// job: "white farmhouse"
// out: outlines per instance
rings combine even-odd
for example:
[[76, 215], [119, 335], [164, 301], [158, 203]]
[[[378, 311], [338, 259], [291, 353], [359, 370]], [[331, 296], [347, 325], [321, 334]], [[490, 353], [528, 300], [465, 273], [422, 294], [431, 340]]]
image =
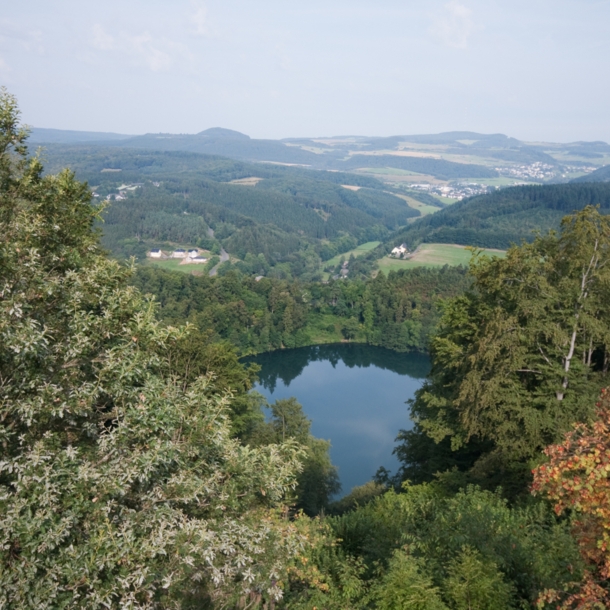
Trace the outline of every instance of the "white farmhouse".
[[208, 259], [204, 257], [198, 256], [186, 256], [180, 264], [198, 264], [207, 263]]
[[162, 254], [161, 250], [159, 249], [151, 249], [149, 256], [152, 258], [161, 258]]
[[183, 249], [176, 249], [178, 250], [174, 250], [171, 256], [173, 258], [185, 258], [187, 255], [186, 251]]
[[402, 257], [404, 254], [409, 252], [407, 246], [406, 248], [406, 244], [402, 243], [399, 247], [392, 248], [391, 255], [397, 257]]

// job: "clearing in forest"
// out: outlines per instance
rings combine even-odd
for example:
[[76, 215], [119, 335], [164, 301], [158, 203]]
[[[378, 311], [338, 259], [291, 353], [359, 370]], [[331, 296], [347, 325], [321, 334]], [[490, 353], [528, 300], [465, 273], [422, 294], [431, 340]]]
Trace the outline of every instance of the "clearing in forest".
[[259, 177], [255, 177], [253, 176], [251, 177], [244, 178], [232, 180], [231, 179], [230, 184], [235, 184], [249, 186], [256, 186], [257, 183], [263, 180], [263, 178]]
[[[382, 272], [387, 273], [391, 270], [407, 269], [418, 267], [435, 267], [447, 265], [455, 266], [459, 265], [463, 265], [467, 266], [473, 253], [466, 246], [451, 244], [421, 244], [411, 258], [403, 260], [389, 257], [385, 257], [378, 261], [379, 268]], [[502, 250], [488, 249], [483, 249], [484, 253], [490, 256], [504, 257], [506, 252]]]
[[402, 199], [407, 202], [410, 207], [419, 211], [422, 216], [438, 212], [441, 208], [430, 205], [419, 201], [409, 196], [396, 193], [390, 193], [393, 195]]

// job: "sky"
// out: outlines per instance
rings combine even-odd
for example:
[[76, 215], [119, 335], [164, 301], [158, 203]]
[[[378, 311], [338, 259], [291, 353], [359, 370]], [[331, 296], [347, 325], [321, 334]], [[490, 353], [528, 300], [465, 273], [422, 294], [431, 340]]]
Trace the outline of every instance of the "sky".
[[338, 135], [381, 136], [463, 130], [505, 134], [527, 141], [565, 142], [583, 140], [610, 140], [610, 0], [103, 0], [3, 0], [0, 15], [0, 83], [17, 96], [24, 122], [35, 127], [126, 133], [195, 133], [214, 126], [234, 129], [258, 138], [315, 137]]

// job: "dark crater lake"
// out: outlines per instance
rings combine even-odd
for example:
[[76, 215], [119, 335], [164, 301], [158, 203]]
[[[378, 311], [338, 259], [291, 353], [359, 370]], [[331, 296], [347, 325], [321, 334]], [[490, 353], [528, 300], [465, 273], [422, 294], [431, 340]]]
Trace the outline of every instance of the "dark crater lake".
[[245, 359], [257, 363], [262, 367], [255, 390], [264, 395], [270, 403], [279, 398], [295, 397], [302, 405], [305, 413], [312, 422], [312, 435], [331, 441], [331, 459], [338, 468], [342, 487], [341, 495], [349, 493], [354, 486], [361, 485], [370, 480], [381, 465], [394, 473], [399, 465], [392, 453], [399, 430], [411, 428], [408, 407], [405, 403], [422, 384], [430, 368], [429, 356], [417, 353], [399, 353], [379, 347], [347, 343], [274, 351]]

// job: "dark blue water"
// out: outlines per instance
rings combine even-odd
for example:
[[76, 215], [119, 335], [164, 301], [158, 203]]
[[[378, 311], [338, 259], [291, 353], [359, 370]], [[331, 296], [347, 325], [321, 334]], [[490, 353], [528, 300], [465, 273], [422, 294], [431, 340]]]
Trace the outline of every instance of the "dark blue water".
[[269, 402], [293, 396], [303, 405], [304, 412], [312, 421], [312, 434], [331, 441], [331, 458], [339, 470], [343, 495], [354, 487], [370, 480], [381, 465], [394, 472], [399, 465], [392, 453], [399, 430], [411, 428], [408, 407], [405, 403], [421, 385], [429, 370], [429, 357], [413, 353], [398, 353], [378, 347], [354, 344], [337, 344], [271, 352], [249, 359], [261, 365], [260, 382], [255, 389], [264, 395]]

